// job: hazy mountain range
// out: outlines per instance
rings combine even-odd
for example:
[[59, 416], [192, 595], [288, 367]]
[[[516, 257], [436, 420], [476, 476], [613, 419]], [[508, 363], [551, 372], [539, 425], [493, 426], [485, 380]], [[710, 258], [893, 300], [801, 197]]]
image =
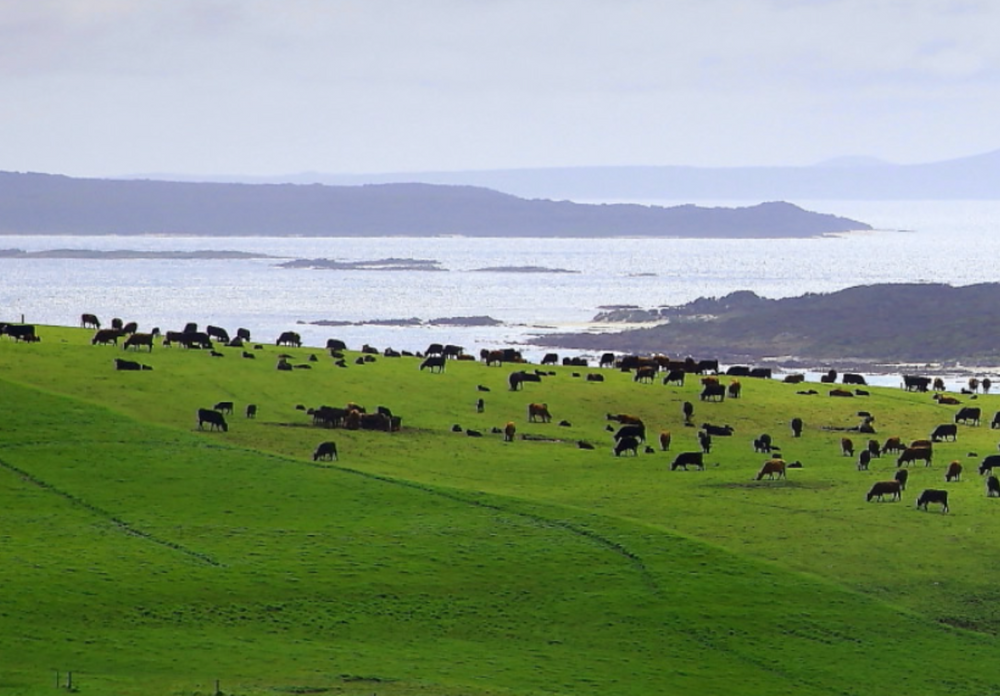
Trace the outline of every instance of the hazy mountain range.
[[479, 186], [527, 198], [544, 198], [556, 200], [645, 200], [649, 201], [744, 200], [750, 201], [839, 199], [899, 200], [1000, 199], [1000, 150], [974, 156], [925, 164], [898, 165], [867, 157], [842, 157], [811, 166], [713, 168], [669, 166], [581, 167], [460, 171], [401, 172], [363, 175], [308, 173], [270, 177], [243, 177], [237, 176], [191, 177], [163, 174], [146, 174], [144, 178], [252, 183], [316, 183], [339, 185], [416, 182], [435, 184]]
[[738, 208], [702, 208], [692, 205], [666, 207], [620, 204], [587, 205], [567, 201], [529, 200], [480, 187], [434, 185], [417, 183], [352, 186], [170, 182], [143, 180], [78, 179], [56, 175], [0, 172], [0, 234], [172, 234], [218, 236], [389, 236], [598, 237], [623, 236], [718, 237], [803, 237], [870, 228], [867, 224], [827, 214], [814, 213], [787, 203], [773, 202]]

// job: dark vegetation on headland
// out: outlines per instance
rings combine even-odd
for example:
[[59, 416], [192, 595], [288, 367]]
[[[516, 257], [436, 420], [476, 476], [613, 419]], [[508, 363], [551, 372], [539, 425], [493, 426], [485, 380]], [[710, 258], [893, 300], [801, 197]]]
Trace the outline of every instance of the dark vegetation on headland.
[[9, 259], [75, 259], [98, 260], [128, 260], [151, 259], [180, 260], [211, 260], [277, 258], [269, 254], [229, 250], [167, 251], [139, 250], [107, 250], [75, 249], [60, 249], [33, 251], [12, 248], [10, 249], [0, 249], [0, 258]]
[[264, 185], [168, 182], [141, 180], [79, 179], [56, 175], [0, 172], [0, 234], [42, 235], [47, 234], [105, 235], [168, 234], [216, 236], [370, 236], [593, 237], [626, 236], [774, 238], [819, 236], [824, 234], [871, 229], [866, 223], [808, 211], [786, 202], [773, 202], [742, 208], [704, 208], [688, 205], [666, 208], [627, 204], [588, 205], [566, 201], [528, 200], [484, 188], [405, 183], [348, 187], [316, 185]]
[[535, 342], [556, 347], [634, 352], [661, 352], [674, 355], [715, 355], [728, 362], [758, 361], [789, 355], [800, 359], [870, 362], [960, 362], [987, 365], [1000, 363], [1000, 284], [988, 283], [958, 287], [930, 284], [883, 284], [854, 287], [827, 294], [811, 294], [785, 299], [766, 299], [746, 290], [717, 298], [701, 298], [685, 305], [652, 309], [623, 308], [602, 312], [595, 317], [595, 321], [663, 321], [655, 326], [613, 333], [548, 335]]

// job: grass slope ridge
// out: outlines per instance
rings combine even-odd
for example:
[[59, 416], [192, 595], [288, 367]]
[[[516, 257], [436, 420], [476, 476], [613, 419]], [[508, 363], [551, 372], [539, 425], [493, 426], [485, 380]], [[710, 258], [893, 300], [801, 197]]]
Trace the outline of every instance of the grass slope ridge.
[[690, 205], [668, 208], [626, 204], [596, 205], [537, 199], [529, 200], [483, 188], [405, 183], [352, 187], [231, 184], [82, 179], [50, 175], [0, 172], [0, 234], [173, 234], [219, 236], [393, 236], [586, 237], [619, 236], [716, 237], [807, 237], [836, 232], [871, 229], [866, 223], [804, 210], [789, 203], [775, 202], [743, 208], [702, 208]]
[[647, 328], [600, 335], [572, 334], [550, 335], [544, 338], [545, 345], [638, 352], [665, 352], [684, 355], [717, 356], [730, 362], [757, 361], [777, 356], [800, 356], [805, 359], [910, 362], [960, 361], [982, 364], [996, 364], [1000, 357], [995, 328], [1000, 321], [1000, 284], [986, 283], [957, 287], [939, 283], [916, 284], [881, 284], [851, 287], [837, 292], [771, 300], [743, 291], [714, 300], [702, 298], [684, 306], [649, 312], [621, 312], [622, 317], [665, 318], [670, 322]]
[[[744, 399], [699, 406], [700, 417], [738, 424], [741, 435], [766, 428], [808, 464], [787, 483], [750, 482], [761, 457], [747, 455], [745, 437], [718, 442], [708, 472], [667, 472], [670, 454], [616, 460], [607, 449], [579, 451], [575, 438], [604, 439], [604, 410], [631, 410], [657, 427], [674, 427], [677, 452], [691, 445], [675, 414], [697, 389], [636, 386], [629, 375], [608, 370], [605, 384], [585, 383], [561, 368], [525, 393], [502, 390], [508, 370], [455, 362], [441, 376], [420, 372], [412, 358], [339, 368], [324, 359], [308, 371], [278, 372], [267, 358], [286, 351], [302, 362], [312, 349], [266, 348], [255, 361], [159, 347], [143, 359], [154, 371], [121, 374], [110, 368], [115, 349], [88, 345], [88, 331], [44, 327], [42, 344], [0, 343], [0, 468], [3, 615], [4, 693], [34, 694], [52, 690], [53, 669], [73, 670], [83, 693], [207, 693], [218, 677], [225, 693], [538, 694], [670, 693], [996, 693], [989, 657], [997, 650], [993, 635], [952, 629], [941, 620], [993, 631], [1000, 621], [990, 615], [997, 506], [969, 484], [953, 488], [953, 515], [928, 515], [899, 504], [867, 505], [858, 500], [871, 479], [831, 450], [840, 433], [827, 434], [819, 424], [844, 422], [850, 414], [840, 400], [794, 404], [810, 426], [800, 444], [775, 431], [790, 385], [750, 381]], [[404, 417], [404, 431], [392, 434], [312, 428], [294, 404], [349, 400], [389, 404]], [[877, 389], [868, 406], [901, 432], [922, 431], [948, 411], [918, 395]], [[231, 417], [229, 433], [197, 432], [193, 409], [225, 397], [262, 406], [257, 421]], [[508, 443], [451, 433], [455, 420], [479, 428], [516, 419], [520, 431], [551, 439]], [[574, 426], [525, 423], [524, 403], [542, 399]], [[988, 429], [969, 429], [941, 457], [988, 442]], [[312, 445], [336, 438], [341, 462], [312, 463]], [[477, 383], [492, 386], [484, 415], [472, 409]], [[913, 471], [913, 484], [928, 483], [935, 472]], [[862, 545], [857, 530], [875, 529]]]

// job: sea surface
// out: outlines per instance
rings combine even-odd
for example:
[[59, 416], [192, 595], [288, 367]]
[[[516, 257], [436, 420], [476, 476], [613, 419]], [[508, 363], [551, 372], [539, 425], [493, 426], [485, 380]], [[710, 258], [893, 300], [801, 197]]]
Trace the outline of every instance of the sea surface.
[[[137, 321], [142, 329], [178, 330], [188, 321], [250, 330], [255, 341], [272, 342], [284, 330], [298, 330], [306, 345], [323, 345], [328, 337], [342, 338], [353, 349], [367, 343], [381, 349], [421, 351], [431, 342], [456, 343], [475, 353], [481, 348], [518, 347], [534, 362], [545, 352], [544, 347], [523, 346], [524, 340], [556, 331], [606, 331], [621, 328], [590, 322], [601, 307], [612, 305], [660, 306], [681, 304], [703, 296], [717, 297], [741, 289], [772, 298], [829, 292], [856, 285], [891, 282], [942, 282], [959, 285], [1000, 280], [1000, 201], [792, 201], [809, 210], [850, 217], [871, 224], [876, 230], [809, 239], [585, 239], [379, 238], [375, 239], [145, 236], [0, 236], [0, 248], [176, 251], [237, 250], [290, 258], [329, 258], [347, 262], [395, 258], [437, 261], [439, 271], [278, 269], [278, 259], [198, 260], [138, 260], [0, 259], [0, 320], [74, 326], [82, 312]], [[485, 315], [503, 322], [495, 327], [357, 325], [329, 327], [308, 324], [319, 319], [354, 322], [415, 318], [420, 320]], [[480, 268], [533, 266], [569, 272], [483, 272]], [[747, 203], [719, 202], [698, 205], [740, 206]], [[641, 201], [648, 204], [675, 205], [675, 201]]]

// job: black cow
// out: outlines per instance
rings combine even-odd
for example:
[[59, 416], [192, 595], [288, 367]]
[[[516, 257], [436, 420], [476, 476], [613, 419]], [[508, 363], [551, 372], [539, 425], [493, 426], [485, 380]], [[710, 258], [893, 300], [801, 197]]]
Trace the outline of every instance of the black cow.
[[703, 452], [684, 452], [677, 455], [671, 466], [672, 471], [682, 468], [686, 471], [688, 466], [693, 466], [700, 470], [704, 470], [703, 456]]
[[123, 335], [122, 331], [114, 329], [103, 329], [96, 331], [91, 341], [92, 345], [98, 345], [96, 344], [106, 345], [112, 343], [117, 345], [119, 338]]
[[988, 477], [986, 484], [987, 492], [987, 497], [1000, 497], [1000, 479], [993, 475]]
[[6, 324], [2, 326], [2, 334], [6, 335], [17, 342], [23, 341], [28, 342], [36, 342], [39, 340], [34, 325], [28, 324]]
[[726, 394], [726, 389], [725, 385], [714, 383], [709, 383], [704, 385], [703, 389], [700, 395], [700, 399], [703, 401], [709, 400], [716, 401], [724, 401]]
[[661, 382], [665, 385], [672, 384], [679, 386], [684, 386], [686, 372], [681, 369], [671, 369]]
[[925, 461], [925, 467], [932, 466], [932, 449], [925, 447], [911, 447], [905, 449], [897, 459], [897, 468], [921, 460]]
[[154, 335], [150, 333], [133, 333], [124, 341], [123, 349], [127, 349], [133, 347], [137, 350], [142, 346], [146, 346], [151, 354], [153, 343]]
[[194, 322], [187, 322], [183, 330], [183, 333], [194, 333], [198, 332], [198, 324]]
[[224, 432], [228, 432], [228, 426], [222, 413], [209, 409], [200, 408], [198, 411], [198, 428], [202, 429], [205, 422], [209, 423], [211, 430], [219, 429]]
[[214, 347], [206, 332], [182, 332], [177, 340], [182, 345], [187, 348], [200, 348], [210, 350]]
[[321, 459], [333, 460], [337, 460], [339, 461], [336, 444], [330, 440], [322, 443], [315, 448], [313, 455], [313, 461], [317, 461]]
[[425, 358], [418, 367], [421, 371], [426, 368], [431, 372], [441, 373], [445, 370], [446, 358], [442, 355], [436, 355]]
[[126, 334], [133, 334], [137, 332], [138, 328], [137, 322], [131, 321], [122, 326], [122, 331]]
[[100, 329], [100, 322], [96, 315], [87, 313], [81, 314], [81, 327], [86, 328]]
[[710, 435], [726, 437], [734, 435], [734, 428], [728, 425], [720, 426], [714, 425], [707, 423], [703, 423], [702, 428], [706, 433]]
[[115, 369], [118, 370], [134, 371], [145, 370], [152, 370], [153, 368], [135, 361], [125, 360], [119, 358], [115, 358]]
[[508, 383], [511, 391], [521, 389], [524, 382], [541, 382], [541, 375], [531, 372], [520, 371], [511, 373], [508, 377]]
[[799, 438], [801, 435], [803, 427], [803, 423], [802, 418], [796, 417], [792, 419], [790, 424], [793, 435], [793, 437]]
[[984, 458], [979, 467], [979, 473], [982, 475], [988, 472], [992, 473], [992, 470], [996, 468], [1000, 468], [1000, 455], [989, 455]]
[[301, 347], [302, 343], [300, 335], [296, 332], [292, 331], [285, 331], [280, 334], [276, 342], [277, 347], [278, 346], [284, 345], [289, 346]]
[[215, 404], [213, 408], [217, 411], [224, 413], [228, 413], [232, 415], [234, 407], [234, 403], [230, 401], [223, 401]]
[[864, 449], [859, 452], [859, 457], [857, 467], [859, 471], [868, 471], [871, 458], [871, 453], [868, 449]]
[[621, 456], [621, 454], [631, 451], [633, 456], [637, 456], [637, 452], [639, 444], [638, 440], [634, 437], [624, 437], [616, 441], [614, 449], [614, 453], [616, 457]]
[[698, 436], [700, 445], [704, 454], [707, 454], [711, 452], [712, 439], [711, 435], [704, 431], [699, 431]]
[[991, 423], [991, 429], [1000, 429], [1000, 411], [997, 411], [994, 416]]
[[609, 352], [607, 352], [602, 355], [599, 363], [599, 367], [614, 367], [616, 360], [614, 354]]
[[206, 326], [206, 333], [211, 338], [226, 343], [230, 342], [230, 337], [227, 331], [223, 328], [211, 325]]
[[770, 435], [765, 433], [758, 438], [753, 439], [754, 452], [769, 453], [772, 451], [772, 439]]
[[604, 382], [604, 375], [597, 373], [588, 373], [586, 376], [586, 381], [591, 382]]
[[935, 442], [941, 441], [947, 439], [954, 441], [957, 439], [957, 426], [954, 424], [942, 424], [937, 426], [931, 434], [931, 440]]
[[686, 400], [683, 404], [682, 409], [685, 419], [685, 424], [690, 425], [692, 420], [694, 411], [694, 407], [692, 403]]
[[762, 379], [772, 379], [772, 368], [753, 368], [750, 370], [749, 377], [753, 378]]
[[555, 365], [559, 363], [559, 359], [558, 354], [554, 353], [546, 353], [541, 362], [542, 365]]
[[236, 333], [236, 337], [246, 342], [251, 342], [251, 334], [249, 330], [245, 328], [238, 328]]
[[855, 373], [844, 373], [842, 377], [842, 384], [850, 384], [863, 386], [867, 386], [867, 383], [863, 375]]
[[617, 441], [626, 438], [633, 438], [640, 442], [645, 442], [645, 426], [641, 424], [628, 424], [620, 427], [613, 437]]
[[977, 426], [980, 424], [981, 412], [981, 408], [977, 407], [963, 407], [958, 410], [954, 417], [954, 422], [969, 425]]
[[246, 417], [251, 419], [256, 418], [257, 412], [257, 406], [254, 404], [249, 404], [246, 406], [245, 413]]
[[905, 490], [908, 478], [908, 470], [904, 469], [898, 469], [894, 474], [894, 479], [899, 482], [902, 490]]
[[931, 378], [919, 376], [903, 375], [904, 389], [910, 391], [926, 392], [931, 382]]
[[726, 375], [730, 376], [739, 377], [749, 377], [751, 370], [749, 366], [740, 366], [730, 366], [726, 371]]
[[885, 495], [889, 495], [891, 500], [900, 500], [902, 487], [901, 483], [896, 479], [891, 481], [882, 481], [874, 483], [866, 497], [866, 501], [870, 502], [874, 497], [881, 501]]
[[916, 505], [917, 509], [922, 509], [926, 511], [929, 503], [937, 503], [942, 505], [942, 512], [945, 513], [949, 512], [948, 499], [948, 492], [944, 490], [932, 489], [925, 489], [921, 494], [917, 500]]

